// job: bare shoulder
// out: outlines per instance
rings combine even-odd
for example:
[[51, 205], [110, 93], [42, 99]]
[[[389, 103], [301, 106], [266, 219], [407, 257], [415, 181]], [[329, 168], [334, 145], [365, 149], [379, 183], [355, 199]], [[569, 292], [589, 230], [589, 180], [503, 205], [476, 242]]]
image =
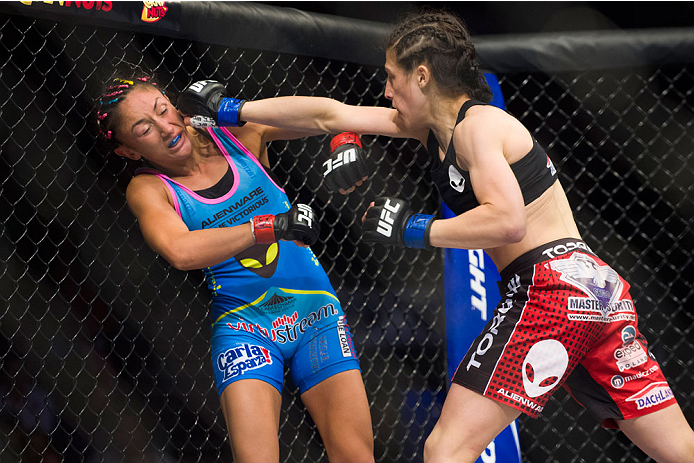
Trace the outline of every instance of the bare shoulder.
[[467, 154], [487, 152], [491, 150], [497, 150], [508, 157], [515, 158], [524, 154], [532, 148], [532, 138], [526, 128], [516, 118], [499, 108], [490, 105], [480, 106], [472, 106], [466, 114], [465, 119], [454, 129], [454, 140], [457, 151], [462, 151], [463, 155]]
[[154, 175], [148, 174], [140, 174], [131, 179], [126, 190], [126, 200], [131, 209], [135, 212], [149, 204], [153, 204], [170, 203], [169, 194], [166, 187], [162, 181]]
[[499, 108], [489, 105], [480, 105], [469, 108], [463, 121], [457, 125], [455, 130], [456, 134], [459, 132], [467, 137], [483, 136], [490, 134], [504, 133], [512, 126], [519, 122], [515, 118]]

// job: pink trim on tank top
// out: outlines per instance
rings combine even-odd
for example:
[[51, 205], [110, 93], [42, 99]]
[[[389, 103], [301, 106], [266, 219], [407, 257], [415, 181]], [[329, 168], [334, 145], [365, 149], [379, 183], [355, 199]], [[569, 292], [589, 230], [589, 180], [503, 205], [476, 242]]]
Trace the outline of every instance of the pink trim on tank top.
[[[239, 184], [239, 175], [238, 170], [224, 146], [211, 128], [208, 128], [208, 132], [211, 136], [223, 154], [234, 175], [234, 184], [228, 193], [221, 197], [212, 199], [206, 198], [199, 195], [189, 188], [174, 180], [162, 173], [152, 168], [140, 168], [136, 170], [135, 175], [142, 173], [154, 175], [161, 179], [169, 190], [174, 202], [174, 208], [178, 215], [182, 217], [179, 203], [175, 191], [169, 182], [174, 183], [195, 199], [205, 204], [217, 204], [223, 202], [234, 194], [238, 188]], [[249, 157], [256, 164], [272, 183], [277, 188], [285, 194], [285, 190], [275, 183], [275, 182], [267, 173], [256, 157], [225, 127], [220, 128], [229, 138], [232, 143]]]

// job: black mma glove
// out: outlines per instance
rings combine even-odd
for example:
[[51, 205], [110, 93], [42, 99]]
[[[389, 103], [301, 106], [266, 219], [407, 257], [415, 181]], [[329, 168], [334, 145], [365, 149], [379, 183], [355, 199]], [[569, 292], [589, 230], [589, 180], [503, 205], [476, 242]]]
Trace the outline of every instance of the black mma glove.
[[374, 205], [368, 209], [363, 225], [363, 239], [368, 242], [383, 243], [400, 247], [404, 246], [422, 249], [431, 249], [429, 242], [429, 233], [434, 219], [433, 215], [416, 214], [412, 213], [408, 202], [394, 197], [381, 197], [374, 200]]
[[331, 152], [330, 157], [323, 165], [325, 168], [323, 174], [326, 186], [331, 190], [336, 191], [340, 189], [347, 190], [366, 177], [368, 173], [360, 139], [357, 134], [349, 132], [344, 132], [333, 137], [330, 143]]
[[274, 215], [270, 214], [266, 215], [261, 215], [253, 217], [251, 223], [254, 239], [257, 244], [269, 244], [281, 240], [295, 240], [300, 241], [309, 246], [314, 244], [318, 240], [320, 229], [319, 222], [315, 219], [315, 215], [310, 206], [303, 204], [295, 204], [289, 211]]
[[196, 128], [201, 128], [215, 126], [227, 126], [238, 127], [246, 124], [239, 119], [240, 109], [246, 101], [228, 97], [225, 87], [219, 82], [212, 80], [205, 80], [193, 83], [180, 94], [177, 101], [177, 108], [184, 114], [191, 116], [191, 125]]

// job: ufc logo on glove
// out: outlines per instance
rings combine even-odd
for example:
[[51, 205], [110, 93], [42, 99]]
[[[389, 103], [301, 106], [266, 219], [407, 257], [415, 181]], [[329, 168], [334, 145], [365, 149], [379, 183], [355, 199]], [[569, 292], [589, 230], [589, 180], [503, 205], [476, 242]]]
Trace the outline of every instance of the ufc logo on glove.
[[327, 168], [323, 174], [324, 176], [330, 173], [334, 169], [351, 162], [355, 162], [357, 158], [357, 149], [352, 148], [339, 153], [337, 153], [336, 159], [329, 159], [322, 164]]
[[296, 204], [299, 211], [298, 220], [305, 222], [307, 226], [312, 227], [313, 219], [313, 213], [312, 209], [308, 206], [304, 204]]
[[377, 228], [377, 232], [389, 238], [392, 234], [393, 228], [392, 226], [394, 222], [393, 214], [396, 214], [400, 209], [401, 205], [400, 203], [394, 204], [396, 205], [391, 204], [389, 198], [384, 205], [380, 215], [380, 217]]
[[204, 81], [199, 81], [192, 84], [187, 88], [197, 93], [201, 92], [206, 85], [211, 83], [215, 83], [217, 81], [211, 80], [202, 80]]

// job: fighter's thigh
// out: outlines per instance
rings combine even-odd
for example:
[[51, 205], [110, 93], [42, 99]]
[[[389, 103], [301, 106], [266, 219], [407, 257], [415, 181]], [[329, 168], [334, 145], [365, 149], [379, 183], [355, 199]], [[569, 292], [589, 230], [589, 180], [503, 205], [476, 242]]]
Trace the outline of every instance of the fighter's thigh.
[[332, 376], [314, 386], [302, 394], [301, 398], [315, 423], [325, 444], [330, 462], [348, 461], [353, 462], [372, 462], [374, 449], [372, 425], [369, 406], [362, 378], [359, 370], [348, 370]]
[[489, 398], [460, 385], [452, 383], [444, 403], [440, 417], [425, 444], [424, 461], [452, 461], [471, 462], [475, 460], [498, 434], [519, 416], [520, 411], [514, 408]]
[[655, 460], [659, 462], [673, 462], [690, 463], [694, 462], [694, 432], [688, 423], [677, 403], [673, 403], [672, 405], [649, 414], [626, 420], [615, 420], [617, 425], [624, 434], [641, 449]]
[[281, 406], [281, 395], [275, 387], [264, 381], [255, 379], [244, 379], [229, 384], [224, 390], [220, 398], [221, 406], [228, 430], [233, 457], [235, 463], [276, 463], [279, 459], [279, 446], [278, 439], [280, 410]]
[[325, 317], [310, 330], [305, 331], [297, 341], [298, 345], [292, 358], [290, 371], [294, 382], [299, 388], [302, 394], [323, 381], [343, 371], [355, 370], [360, 371], [359, 362], [353, 343], [349, 326], [339, 306], [335, 305], [333, 317]]

